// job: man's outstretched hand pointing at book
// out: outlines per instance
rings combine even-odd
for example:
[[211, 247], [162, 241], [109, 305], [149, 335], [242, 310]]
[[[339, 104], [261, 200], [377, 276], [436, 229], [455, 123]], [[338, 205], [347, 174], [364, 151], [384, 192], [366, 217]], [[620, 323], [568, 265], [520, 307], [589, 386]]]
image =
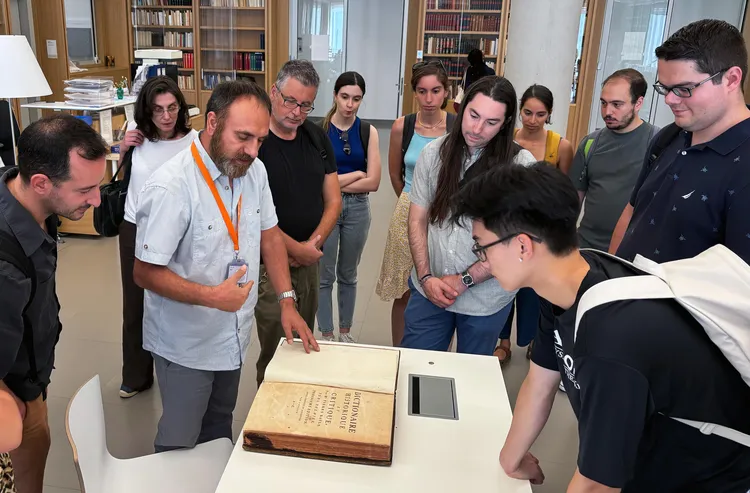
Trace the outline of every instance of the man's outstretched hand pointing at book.
[[280, 301], [281, 309], [281, 322], [286, 338], [288, 344], [292, 344], [295, 331], [302, 342], [306, 353], [309, 353], [311, 348], [315, 351], [319, 351], [319, 346], [310, 329], [304, 320], [297, 311], [293, 299], [285, 299]]

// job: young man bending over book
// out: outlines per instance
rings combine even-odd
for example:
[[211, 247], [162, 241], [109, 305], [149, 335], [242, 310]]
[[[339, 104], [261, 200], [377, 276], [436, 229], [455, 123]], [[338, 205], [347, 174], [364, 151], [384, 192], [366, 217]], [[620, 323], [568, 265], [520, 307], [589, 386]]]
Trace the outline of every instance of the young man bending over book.
[[578, 251], [576, 225], [579, 209], [578, 195], [569, 179], [556, 169], [538, 164], [528, 168], [503, 164], [464, 185], [456, 199], [455, 216], [473, 218], [474, 251], [508, 292], [530, 286], [542, 297], [542, 315], [528, 374], [519, 392], [512, 425], [500, 456], [500, 464], [509, 476], [539, 484], [545, 479], [539, 461], [528, 452], [547, 422], [561, 377], [578, 420], [579, 436], [578, 466], [566, 492], [684, 493], [689, 492], [746, 493], [750, 487], [750, 449], [716, 435], [709, 435], [669, 417], [716, 423], [750, 435], [750, 388], [693, 317], [674, 300], [632, 300], [611, 302], [585, 312], [575, 336], [576, 313], [581, 296], [595, 285], [608, 279], [636, 275], [635, 269], [594, 251]]
[[144, 348], [153, 354], [163, 407], [155, 444], [156, 452], [189, 447], [219, 438], [232, 438], [232, 416], [238, 392], [240, 371], [249, 343], [255, 306], [261, 254], [279, 300], [282, 326], [289, 341], [294, 330], [301, 337], [306, 351], [317, 346], [310, 330], [295, 308], [296, 295], [291, 286], [286, 248], [279, 228], [264, 166], [256, 157], [261, 143], [268, 133], [271, 103], [266, 93], [256, 83], [239, 80], [220, 84], [213, 92], [207, 106], [206, 126], [190, 147], [157, 169], [145, 184], [137, 201], [137, 230], [134, 281], [145, 290], [144, 315]]

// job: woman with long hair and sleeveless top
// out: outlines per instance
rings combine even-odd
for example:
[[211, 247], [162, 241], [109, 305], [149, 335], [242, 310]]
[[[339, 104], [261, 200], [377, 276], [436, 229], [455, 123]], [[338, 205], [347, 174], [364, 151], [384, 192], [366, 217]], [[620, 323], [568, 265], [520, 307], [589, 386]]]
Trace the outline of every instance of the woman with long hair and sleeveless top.
[[153, 361], [151, 353], [143, 349], [143, 316], [144, 290], [137, 285], [132, 277], [135, 255], [137, 198], [140, 191], [153, 172], [176, 155], [189, 147], [198, 134], [189, 124], [188, 105], [177, 84], [170, 77], [160, 76], [148, 79], [141, 89], [135, 104], [134, 122], [129, 122], [124, 140], [119, 147], [122, 156], [133, 147], [130, 179], [125, 207], [125, 215], [119, 230], [119, 244], [123, 300], [123, 354], [122, 383], [119, 394], [121, 398], [129, 398], [153, 386]]
[[369, 123], [360, 119], [357, 114], [366, 91], [365, 81], [359, 73], [350, 71], [341, 74], [335, 82], [333, 106], [323, 121], [323, 127], [332, 143], [338, 170], [338, 178], [342, 196], [342, 210], [336, 224], [323, 246], [320, 275], [320, 292], [317, 315], [318, 324], [324, 340], [334, 341], [332, 302], [333, 283], [337, 281], [338, 289], [339, 323], [339, 342], [355, 342], [350, 334], [354, 313], [357, 290], [357, 271], [368, 235], [371, 219], [369, 193], [377, 191], [381, 176], [381, 163], [377, 130]]
[[390, 222], [380, 274], [375, 291], [382, 300], [393, 302], [391, 317], [393, 346], [398, 346], [403, 335], [404, 327], [404, 314], [410, 294], [408, 281], [413, 265], [408, 239], [408, 230], [409, 194], [416, 161], [423, 148], [430, 142], [447, 133], [452, 126], [455, 116], [444, 111], [447, 101], [449, 78], [445, 68], [440, 61], [419, 62], [412, 67], [411, 86], [415, 93], [419, 110], [415, 113], [401, 117], [394, 122], [391, 130], [388, 156], [389, 174], [394, 191], [399, 198]]
[[[515, 130], [515, 139], [517, 143], [532, 153], [536, 160], [546, 162], [567, 174], [573, 160], [574, 150], [570, 142], [554, 131], [545, 129], [545, 125], [550, 124], [553, 107], [553, 94], [547, 87], [535, 84], [529, 87], [522, 96], [520, 102], [520, 119], [523, 127]], [[511, 358], [510, 339], [514, 311], [516, 312], [517, 344], [521, 347], [529, 346], [526, 355], [530, 359], [534, 336], [535, 338], [539, 315], [539, 298], [531, 288], [523, 288], [517, 293], [514, 308], [507, 320], [500, 336], [500, 342], [494, 353], [503, 365]]]

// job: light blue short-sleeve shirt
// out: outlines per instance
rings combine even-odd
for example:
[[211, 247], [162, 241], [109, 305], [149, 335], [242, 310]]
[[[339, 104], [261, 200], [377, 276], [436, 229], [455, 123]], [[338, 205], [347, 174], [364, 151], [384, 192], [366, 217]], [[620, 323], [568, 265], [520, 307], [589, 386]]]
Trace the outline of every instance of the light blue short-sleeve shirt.
[[[470, 220], [460, 227], [447, 220], [439, 224], [429, 223], [427, 239], [431, 273], [438, 277], [461, 273], [477, 261], [477, 256], [471, 251], [474, 244]], [[446, 311], [473, 316], [487, 316], [496, 313], [512, 301], [516, 292], [504, 291], [496, 279], [491, 278], [462, 293]], [[413, 204], [428, 209], [433, 202], [437, 186], [438, 177], [442, 164], [439, 153], [442, 144], [447, 136], [442, 136], [427, 144], [419, 156], [415, 169], [412, 187], [409, 197]], [[514, 158], [514, 164], [529, 166], [537, 161], [529, 151], [522, 149]], [[480, 151], [466, 159], [461, 174], [461, 178], [466, 171], [481, 156]], [[411, 277], [412, 283], [420, 294], [426, 296], [419, 282], [415, 268], [413, 267]]]
[[[276, 226], [277, 219], [265, 167], [257, 158], [244, 176], [234, 180], [231, 187], [229, 178], [220, 172], [197, 137], [194, 142], [236, 228], [238, 220], [238, 203], [242, 196], [239, 225], [239, 256], [248, 263], [248, 280], [254, 283], [248, 299], [238, 312], [230, 313], [211, 308], [180, 303], [150, 291], [145, 291], [143, 330], [144, 348], [170, 361], [190, 368], [209, 371], [225, 371], [238, 369], [244, 360], [249, 341], [258, 295], [261, 232]], [[148, 180], [138, 197], [136, 217], [136, 256], [140, 261], [166, 267], [182, 278], [201, 285], [215, 286], [226, 280], [228, 265], [234, 258], [234, 245], [209, 186], [205, 181], [188, 147], [158, 168]]]

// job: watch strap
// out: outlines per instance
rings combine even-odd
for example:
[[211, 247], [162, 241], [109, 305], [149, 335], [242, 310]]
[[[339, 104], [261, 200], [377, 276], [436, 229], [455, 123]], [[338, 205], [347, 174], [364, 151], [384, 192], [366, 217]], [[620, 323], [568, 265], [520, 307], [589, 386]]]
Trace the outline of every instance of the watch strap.
[[292, 298], [296, 303], [297, 299], [296, 290], [290, 290], [289, 291], [285, 291], [279, 294], [277, 298], [277, 299], [280, 303], [282, 300]]

